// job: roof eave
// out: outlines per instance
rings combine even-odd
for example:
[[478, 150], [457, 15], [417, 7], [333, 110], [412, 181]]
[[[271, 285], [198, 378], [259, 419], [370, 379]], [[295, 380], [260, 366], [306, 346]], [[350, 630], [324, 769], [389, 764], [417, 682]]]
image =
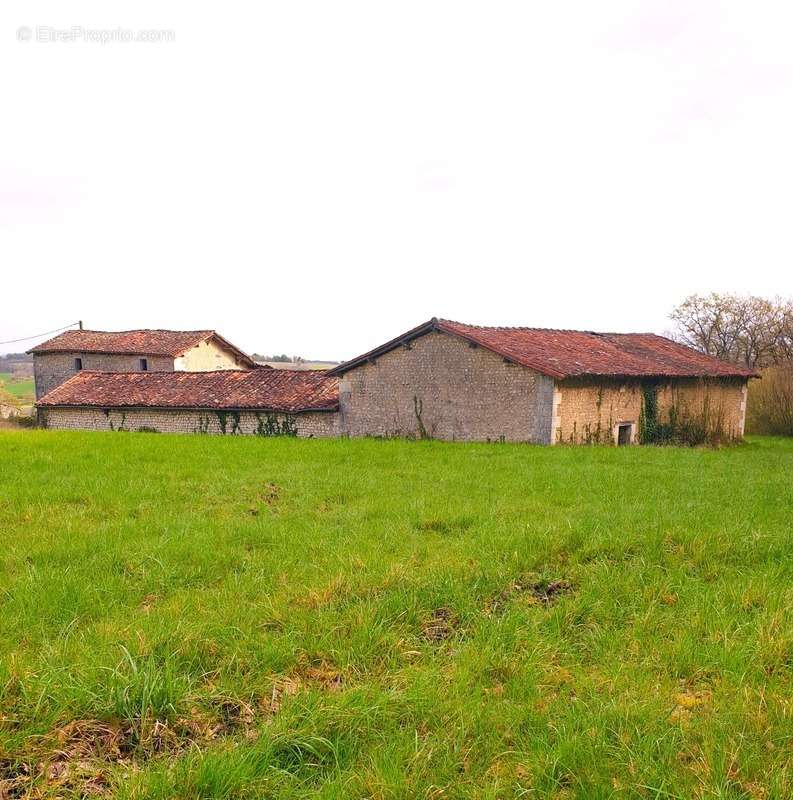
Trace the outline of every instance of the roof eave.
[[559, 376], [558, 380], [586, 378], [593, 378], [631, 379], [635, 380], [650, 379], [722, 379], [726, 378], [739, 379], [757, 379], [762, 376], [757, 373], [748, 374], [743, 372], [727, 373], [654, 373], [650, 372], [642, 373], [617, 372], [613, 373], [597, 372], [582, 372], [578, 373], [569, 373]]
[[265, 412], [283, 414], [297, 414], [313, 412], [335, 412], [339, 410], [339, 405], [315, 407], [302, 407], [295, 409], [288, 409], [263, 406], [244, 406], [240, 405], [228, 406], [174, 405], [163, 405], [125, 404], [112, 403], [108, 404], [96, 403], [44, 403], [40, 401], [33, 404], [36, 409], [104, 409], [127, 410], [188, 411], [247, 412]]

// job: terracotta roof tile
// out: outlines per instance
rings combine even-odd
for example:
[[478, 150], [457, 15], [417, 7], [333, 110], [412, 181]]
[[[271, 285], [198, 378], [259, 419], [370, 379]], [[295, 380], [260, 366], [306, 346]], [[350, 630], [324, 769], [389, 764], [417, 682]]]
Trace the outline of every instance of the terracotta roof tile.
[[180, 331], [148, 329], [112, 332], [85, 330], [69, 330], [30, 349], [29, 353], [72, 352], [157, 355], [177, 357], [187, 350], [211, 337], [215, 332], [211, 330], [189, 331]]
[[558, 379], [577, 376], [666, 377], [752, 377], [756, 373], [748, 367], [722, 361], [658, 335], [647, 333], [605, 333], [520, 327], [486, 327], [435, 318], [389, 342], [332, 370], [331, 374], [341, 374], [398, 346], [404, 342], [435, 330], [442, 331], [488, 349], [516, 363]]
[[65, 406], [92, 406], [105, 408], [144, 407], [191, 409], [252, 409], [291, 413], [314, 410], [329, 411], [338, 408], [338, 381], [324, 372], [255, 369], [242, 371], [109, 373], [88, 371], [78, 373], [40, 399], [37, 405], [42, 407]]
[[89, 353], [179, 357], [192, 348], [211, 338], [213, 338], [237, 356], [242, 364], [252, 367], [255, 363], [247, 354], [225, 339], [213, 330], [181, 331], [156, 329], [142, 329], [126, 331], [97, 331], [80, 329], [66, 331], [51, 339], [33, 347], [28, 352], [33, 354], [58, 353]]

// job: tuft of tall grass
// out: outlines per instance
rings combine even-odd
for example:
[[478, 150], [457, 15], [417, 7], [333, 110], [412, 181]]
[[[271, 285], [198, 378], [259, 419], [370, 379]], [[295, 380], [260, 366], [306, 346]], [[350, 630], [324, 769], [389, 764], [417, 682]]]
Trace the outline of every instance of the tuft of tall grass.
[[793, 363], [766, 368], [762, 373], [761, 380], [750, 381], [747, 402], [747, 432], [757, 434], [793, 436]]

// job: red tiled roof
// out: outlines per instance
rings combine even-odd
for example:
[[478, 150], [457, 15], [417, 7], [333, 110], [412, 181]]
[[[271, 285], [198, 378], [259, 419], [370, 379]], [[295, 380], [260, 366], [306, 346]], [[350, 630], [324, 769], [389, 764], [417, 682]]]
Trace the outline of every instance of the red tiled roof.
[[577, 376], [661, 377], [752, 377], [756, 374], [751, 368], [722, 361], [658, 335], [647, 333], [608, 333], [516, 327], [493, 327], [475, 326], [448, 320], [435, 318], [379, 347], [332, 370], [331, 374], [341, 374], [406, 342], [435, 330], [456, 336], [492, 351], [513, 362], [558, 379]]
[[32, 348], [28, 352], [36, 354], [66, 352], [142, 355], [176, 357], [180, 356], [193, 347], [213, 337], [217, 338], [223, 345], [237, 354], [249, 365], [253, 363], [249, 356], [212, 330], [182, 331], [147, 329], [124, 331], [96, 331], [79, 329], [66, 331], [51, 339]]
[[144, 407], [186, 409], [251, 409], [290, 413], [305, 411], [330, 411], [338, 408], [338, 381], [324, 372], [255, 369], [200, 372], [158, 372], [110, 373], [87, 371], [80, 372], [42, 397], [36, 405], [43, 407], [64, 406], [92, 406], [106, 408], [135, 408]]

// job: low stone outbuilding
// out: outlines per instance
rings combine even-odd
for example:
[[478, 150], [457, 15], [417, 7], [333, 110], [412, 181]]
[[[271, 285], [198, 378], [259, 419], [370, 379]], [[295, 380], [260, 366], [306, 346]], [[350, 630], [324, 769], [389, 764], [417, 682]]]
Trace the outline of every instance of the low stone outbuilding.
[[[327, 372], [260, 369], [199, 372], [174, 371], [181, 356], [170, 355], [163, 372], [80, 372], [42, 397], [37, 404], [41, 420], [50, 427], [202, 433], [321, 436], [393, 436], [468, 441], [510, 441], [544, 443], [630, 443], [660, 441], [719, 441], [743, 437], [747, 384], [754, 372], [743, 366], [726, 363], [657, 335], [476, 326], [435, 318]], [[204, 345], [194, 342], [184, 353]]]
[[146, 329], [123, 331], [96, 331], [80, 329], [66, 331], [28, 351], [33, 355], [36, 398], [41, 398], [78, 372], [84, 370], [110, 372], [140, 372], [234, 370], [255, 368], [252, 358], [212, 330], [185, 331]]
[[247, 371], [110, 373], [82, 371], [41, 398], [37, 404], [40, 421], [45, 427], [57, 429], [85, 429], [125, 431], [152, 431], [172, 433], [245, 434], [266, 436], [289, 435], [308, 437], [336, 436], [340, 434], [338, 410], [338, 380], [321, 372], [256, 369]]
[[740, 439], [744, 429], [747, 383], [754, 371], [742, 366], [726, 363], [655, 334], [623, 334], [529, 328], [481, 327], [435, 318], [330, 371], [339, 378], [341, 428], [351, 436], [408, 436], [458, 440], [628, 444], [679, 430], [703, 430], [717, 438]]

